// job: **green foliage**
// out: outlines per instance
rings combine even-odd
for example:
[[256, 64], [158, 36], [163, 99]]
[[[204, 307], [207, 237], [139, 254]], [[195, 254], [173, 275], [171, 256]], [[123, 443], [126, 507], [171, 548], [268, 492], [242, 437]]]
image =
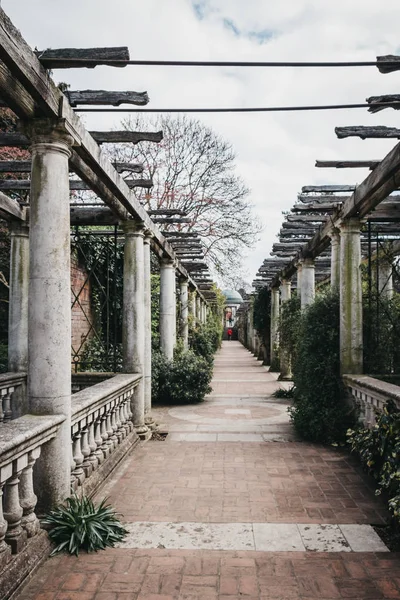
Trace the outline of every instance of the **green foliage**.
[[300, 299], [297, 295], [293, 295], [290, 299], [284, 302], [281, 307], [280, 321], [279, 323], [280, 351], [291, 357], [292, 364], [296, 359], [296, 354], [299, 338], [301, 318], [301, 306]]
[[347, 428], [351, 426], [354, 416], [345, 402], [340, 374], [339, 349], [339, 299], [337, 294], [329, 293], [317, 297], [314, 302], [303, 311], [300, 321], [293, 370], [295, 393], [293, 406], [289, 408], [290, 415], [297, 432], [304, 438], [311, 441], [326, 443], [338, 442], [344, 439]]
[[377, 495], [386, 490], [389, 499], [388, 504], [398, 526], [400, 526], [400, 411], [392, 400], [389, 400], [381, 413], [377, 413], [376, 424], [371, 430], [366, 428], [355, 430], [349, 430], [347, 434], [352, 451], [358, 455], [364, 468], [374, 477], [378, 484]]
[[203, 401], [206, 394], [211, 392], [210, 382], [212, 377], [212, 363], [207, 359], [197, 355], [192, 351], [183, 351], [179, 349], [175, 353], [173, 361], [169, 361], [162, 352], [157, 351], [152, 353], [152, 402], [166, 405], [189, 404], [197, 403]]
[[266, 287], [262, 287], [264, 288], [259, 289], [254, 299], [253, 310], [253, 325], [257, 332], [261, 334], [264, 333], [270, 329], [271, 300], [271, 291]]
[[7, 344], [0, 343], [0, 373], [4, 373], [8, 371], [8, 348]]
[[294, 398], [294, 387], [292, 386], [291, 388], [287, 389], [281, 388], [279, 388], [271, 395], [276, 398], [280, 398], [289, 399]]
[[85, 372], [97, 371], [104, 372], [121, 372], [123, 368], [122, 344], [117, 344], [114, 346], [107, 347], [105, 343], [100, 339], [98, 337], [94, 336], [86, 343], [80, 356], [79, 367], [80, 371]]
[[364, 372], [371, 374], [396, 374], [400, 373], [400, 350], [398, 342], [400, 331], [400, 294], [394, 293], [393, 299], [388, 299], [381, 295], [372, 294], [371, 296], [365, 295], [363, 299], [363, 327], [364, 349]]
[[80, 549], [91, 552], [110, 547], [114, 547], [115, 543], [123, 539], [127, 533], [117, 518], [115, 511], [107, 504], [105, 499], [97, 506], [86, 496], [79, 497], [75, 495], [66, 499], [66, 506], [61, 505], [52, 510], [42, 522], [50, 527], [49, 536], [56, 546], [51, 555], [63, 550], [71, 554], [78, 555]]

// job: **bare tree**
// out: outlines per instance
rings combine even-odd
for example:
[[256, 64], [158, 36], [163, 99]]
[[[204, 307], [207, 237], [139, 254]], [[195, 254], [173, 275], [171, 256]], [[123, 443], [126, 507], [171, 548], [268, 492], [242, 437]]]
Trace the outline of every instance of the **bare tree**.
[[187, 212], [191, 223], [176, 225], [173, 228], [182, 231], [196, 231], [203, 240], [208, 261], [222, 275], [240, 268], [243, 249], [251, 247], [256, 241], [261, 228], [252, 213], [252, 206], [249, 200], [249, 191], [242, 179], [235, 174], [235, 155], [231, 146], [198, 120], [191, 119], [185, 116], [173, 117], [168, 115], [150, 119], [146, 119], [141, 114], [135, 118], [128, 118], [122, 122], [123, 128], [130, 131], [151, 130], [163, 130], [164, 140], [159, 144], [144, 142], [136, 146], [118, 145], [109, 146], [108, 150], [113, 160], [143, 163], [145, 176], [153, 178], [154, 186], [150, 192], [143, 190], [136, 192], [145, 209], [178, 208]]

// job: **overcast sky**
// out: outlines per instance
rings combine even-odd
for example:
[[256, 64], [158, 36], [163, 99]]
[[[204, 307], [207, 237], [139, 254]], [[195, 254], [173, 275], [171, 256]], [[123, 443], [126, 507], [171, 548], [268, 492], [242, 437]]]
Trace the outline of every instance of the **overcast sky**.
[[[32, 47], [44, 48], [128, 45], [132, 59], [286, 61], [355, 61], [374, 60], [377, 55], [400, 54], [400, 0], [282, 0], [67, 0], [2, 0], [1, 5]], [[238, 172], [251, 189], [251, 199], [264, 228], [260, 241], [245, 261], [250, 282], [264, 258], [268, 257], [282, 221], [282, 211], [289, 210], [303, 185], [336, 183], [359, 184], [368, 174], [367, 170], [315, 169], [315, 159], [381, 159], [395, 144], [395, 140], [336, 140], [334, 126], [357, 125], [382, 125], [399, 126], [399, 113], [389, 109], [372, 116], [364, 108], [329, 112], [198, 115], [200, 119], [231, 143], [236, 151]], [[375, 67], [344, 69], [266, 69], [135, 67], [129, 66], [123, 69], [101, 67], [91, 70], [55, 71], [54, 78], [71, 83], [71, 89], [148, 90], [151, 107], [252, 106], [357, 103], [372, 95], [400, 92], [400, 72], [382, 76]], [[111, 129], [118, 125], [121, 116], [97, 114], [83, 117], [89, 129]]]

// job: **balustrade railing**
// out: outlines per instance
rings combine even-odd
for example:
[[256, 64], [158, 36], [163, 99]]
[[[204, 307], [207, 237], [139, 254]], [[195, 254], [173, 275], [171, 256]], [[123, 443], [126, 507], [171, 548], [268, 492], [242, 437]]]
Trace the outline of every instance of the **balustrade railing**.
[[57, 435], [58, 427], [65, 419], [64, 415], [48, 416], [25, 415], [12, 421], [2, 429], [0, 440], [0, 571], [7, 564], [12, 554], [18, 554], [23, 548], [28, 538], [35, 536], [40, 529], [38, 519], [35, 513], [37, 499], [34, 492], [33, 467], [40, 454], [42, 446]]
[[0, 423], [9, 421], [19, 415], [19, 407], [15, 405], [14, 399], [23, 386], [25, 389], [26, 379], [26, 373], [11, 373], [0, 374]]
[[396, 385], [382, 381], [366, 375], [344, 375], [343, 380], [349, 391], [353, 399], [359, 407], [360, 413], [359, 420], [365, 427], [370, 428], [374, 426], [376, 421], [376, 412], [380, 412], [383, 408], [388, 400], [393, 399], [400, 411], [400, 387]]
[[117, 448], [133, 429], [131, 406], [131, 401], [135, 389], [139, 383], [142, 375], [128, 374], [120, 374], [72, 395], [72, 417], [71, 426], [72, 448], [71, 479], [72, 488], [76, 490], [78, 486], [82, 484]]

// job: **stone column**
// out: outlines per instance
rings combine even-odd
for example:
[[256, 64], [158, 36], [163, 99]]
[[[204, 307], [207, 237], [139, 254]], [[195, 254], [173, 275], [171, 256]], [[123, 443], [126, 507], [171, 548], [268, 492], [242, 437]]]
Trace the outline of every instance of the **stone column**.
[[8, 344], [8, 370], [11, 372], [27, 372], [28, 366], [28, 300], [29, 278], [29, 228], [27, 224], [13, 221], [10, 225], [11, 237], [10, 281], [9, 300], [9, 321]]
[[199, 295], [197, 293], [196, 296], [196, 319], [199, 323], [201, 320], [201, 299]]
[[124, 254], [123, 287], [123, 365], [125, 373], [136, 373], [141, 374], [142, 378], [135, 390], [131, 405], [132, 419], [136, 431], [143, 440], [148, 434], [148, 429], [145, 424], [145, 317], [144, 284], [144, 231], [142, 223], [127, 221], [123, 223], [125, 237]]
[[279, 341], [278, 337], [279, 317], [279, 305], [280, 303], [279, 288], [271, 288], [271, 311], [270, 346], [271, 366], [276, 361], [278, 352], [278, 347]]
[[340, 351], [341, 374], [361, 374], [363, 370], [363, 347], [362, 324], [362, 298], [361, 271], [360, 267], [361, 261], [360, 222], [358, 218], [351, 218], [340, 224], [340, 235], [341, 239], [340, 248]]
[[331, 289], [334, 291], [339, 291], [340, 279], [340, 231], [334, 227], [330, 235], [331, 241]]
[[71, 453], [71, 303], [70, 278], [69, 160], [71, 153], [70, 148], [74, 140], [65, 130], [63, 121], [38, 120], [28, 123], [25, 130], [32, 141], [32, 165], [30, 199], [30, 253], [28, 347], [29, 356], [28, 371], [28, 393], [30, 412], [37, 415], [63, 414], [65, 418], [55, 438], [43, 446], [41, 459], [36, 473], [35, 483], [40, 511], [45, 511], [62, 502], [70, 495]]
[[314, 301], [315, 293], [315, 270], [314, 261], [311, 259], [305, 259], [302, 261], [301, 280], [301, 308], [303, 308], [310, 304]]
[[188, 283], [187, 279], [180, 279], [180, 304], [181, 312], [180, 310], [181, 318], [181, 324], [180, 331], [183, 342], [184, 349], [187, 350], [189, 345], [188, 342], [188, 333], [189, 329], [188, 324], [188, 315], [189, 311], [188, 304]]
[[154, 420], [151, 415], [151, 394], [152, 354], [152, 339], [151, 320], [152, 316], [151, 307], [151, 244], [152, 233], [148, 230], [144, 230], [144, 244], [143, 248], [144, 254], [144, 308], [145, 312], [144, 325], [144, 404], [145, 424], [150, 427], [154, 424]]
[[298, 299], [299, 297], [301, 301], [301, 284], [302, 266], [302, 262], [298, 262], [296, 266], [297, 268], [296, 279], [297, 293]]
[[176, 327], [175, 314], [175, 269], [174, 262], [169, 259], [162, 259], [160, 266], [160, 347], [168, 359], [173, 360], [174, 343]]
[[[283, 350], [282, 345], [280, 347], [280, 380], [291, 380], [291, 357], [287, 352]], [[281, 309], [283, 304], [291, 298], [291, 280], [281, 280]]]
[[189, 312], [191, 316], [195, 319], [196, 317], [196, 292], [194, 289], [191, 293], [190, 291], [189, 300]]

